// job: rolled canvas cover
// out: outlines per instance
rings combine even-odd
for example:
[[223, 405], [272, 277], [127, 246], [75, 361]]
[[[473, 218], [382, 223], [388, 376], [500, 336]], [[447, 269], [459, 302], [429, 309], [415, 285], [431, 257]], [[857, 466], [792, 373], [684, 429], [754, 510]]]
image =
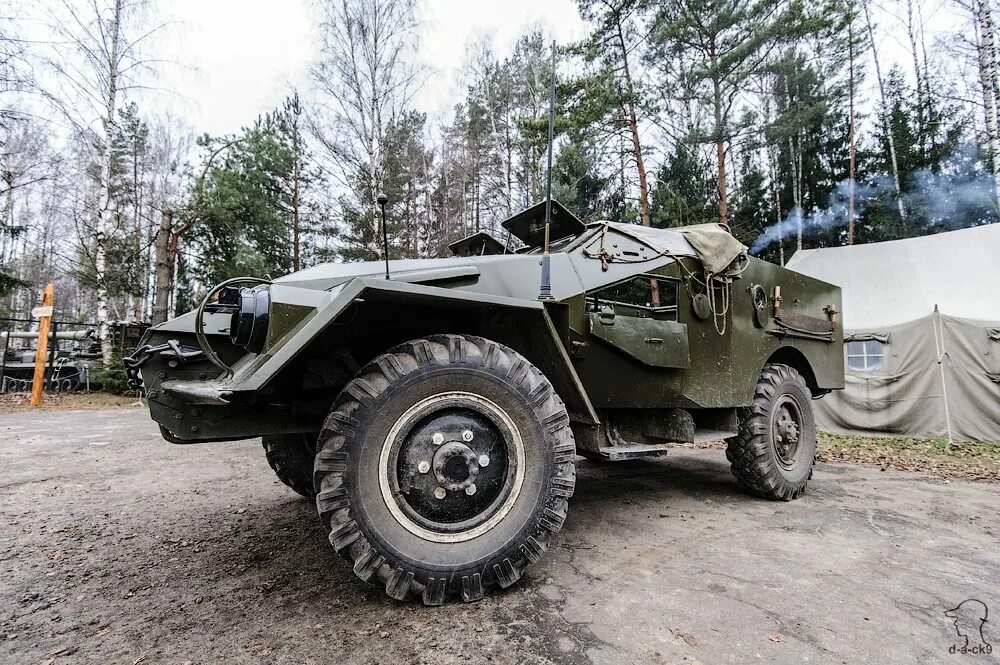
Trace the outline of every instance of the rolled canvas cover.
[[745, 259], [748, 248], [741, 243], [725, 228], [719, 224], [704, 224], [665, 229], [616, 222], [602, 221], [590, 225], [606, 225], [647, 245], [656, 251], [675, 256], [696, 256], [702, 263], [707, 273], [718, 274], [723, 272], [739, 259]]

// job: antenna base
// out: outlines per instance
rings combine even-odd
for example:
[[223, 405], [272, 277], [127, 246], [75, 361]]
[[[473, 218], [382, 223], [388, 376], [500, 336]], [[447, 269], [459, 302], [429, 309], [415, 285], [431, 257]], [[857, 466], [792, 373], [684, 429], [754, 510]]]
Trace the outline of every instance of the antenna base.
[[546, 253], [542, 255], [541, 266], [541, 271], [540, 290], [537, 300], [554, 300], [551, 290], [551, 276], [550, 255]]

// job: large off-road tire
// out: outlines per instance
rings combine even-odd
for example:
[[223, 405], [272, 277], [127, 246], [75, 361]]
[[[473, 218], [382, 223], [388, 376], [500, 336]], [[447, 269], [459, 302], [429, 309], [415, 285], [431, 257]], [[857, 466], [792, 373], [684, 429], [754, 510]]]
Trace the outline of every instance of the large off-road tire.
[[812, 473], [816, 447], [816, 427], [811, 405], [811, 394], [802, 376], [792, 367], [782, 364], [767, 364], [764, 368], [757, 384], [754, 399], [750, 406], [739, 410], [740, 425], [737, 436], [728, 439], [727, 455], [733, 473], [741, 486], [760, 497], [788, 501], [796, 498], [804, 491]]
[[425, 604], [438, 605], [454, 594], [466, 602], [479, 600], [491, 586], [509, 587], [519, 579], [528, 564], [538, 561], [564, 522], [575, 483], [575, 445], [565, 407], [544, 375], [521, 355], [498, 343], [468, 335], [434, 335], [397, 346], [362, 368], [336, 400], [321, 432], [315, 466], [316, 506], [335, 549], [353, 564], [355, 574], [398, 600], [420, 597]]
[[285, 435], [265, 436], [262, 441], [268, 463], [280, 481], [302, 496], [311, 499], [315, 497], [313, 482], [313, 471], [316, 448], [316, 434], [286, 434]]

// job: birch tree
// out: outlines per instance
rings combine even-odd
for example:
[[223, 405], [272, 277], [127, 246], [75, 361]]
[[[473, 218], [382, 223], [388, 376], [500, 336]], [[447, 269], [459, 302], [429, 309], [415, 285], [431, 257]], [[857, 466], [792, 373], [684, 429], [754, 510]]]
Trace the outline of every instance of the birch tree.
[[319, 0], [322, 13], [320, 54], [311, 74], [318, 98], [310, 125], [323, 154], [319, 155], [329, 175], [346, 192], [354, 223], [371, 227], [364, 232], [352, 233], [366, 246], [358, 248], [362, 256], [378, 258], [378, 219], [376, 197], [383, 185], [385, 164], [384, 146], [390, 129], [397, 125], [409, 107], [419, 71], [415, 64], [416, 41], [415, 0]]
[[113, 213], [113, 193], [111, 181], [115, 157], [114, 141], [120, 109], [124, 98], [143, 87], [142, 79], [151, 72], [153, 62], [146, 54], [146, 47], [162, 26], [149, 24], [149, 0], [64, 0], [50, 15], [55, 41], [47, 61], [59, 85], [47, 94], [55, 107], [79, 134], [86, 137], [95, 148], [95, 162], [97, 167], [96, 194], [87, 215], [93, 234], [91, 258], [96, 292], [96, 316], [104, 361], [111, 360], [112, 345], [109, 333], [109, 301], [107, 253], [109, 236], [118, 231]]
[[990, 0], [973, 0], [978, 35], [977, 40], [978, 70], [983, 101], [985, 125], [988, 143], [997, 204], [1000, 210], [1000, 138], [998, 134], [997, 99], [998, 67], [994, 28]]

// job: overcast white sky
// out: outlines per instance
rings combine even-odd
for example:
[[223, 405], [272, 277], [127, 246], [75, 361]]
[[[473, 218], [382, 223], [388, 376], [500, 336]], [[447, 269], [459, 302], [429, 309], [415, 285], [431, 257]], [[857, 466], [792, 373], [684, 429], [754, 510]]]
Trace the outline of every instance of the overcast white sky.
[[[156, 95], [156, 104], [185, 119], [195, 132], [219, 135], [235, 132], [280, 103], [294, 86], [308, 93], [310, 62], [318, 50], [318, 13], [312, 0], [162, 0], [158, 7], [175, 24], [158, 38], [168, 57], [184, 66], [161, 67], [161, 85], [175, 94]], [[426, 81], [415, 98], [416, 107], [433, 115], [448, 116], [462, 89], [459, 75], [468, 42], [482, 35], [491, 35], [497, 55], [503, 58], [526, 27], [538, 24], [561, 44], [584, 37], [586, 31], [574, 0], [420, 0], [420, 58], [429, 70]], [[901, 63], [907, 73], [913, 68], [902, 17], [906, 7], [902, 0], [875, 0], [874, 5], [883, 71], [893, 62]], [[951, 34], [967, 20], [958, 14], [954, 0], [917, 0], [921, 5], [928, 47], [943, 35]], [[858, 102], [863, 113], [875, 90], [863, 91]], [[874, 74], [868, 62], [868, 87], [874, 87]]]
[[[165, 86], [176, 91], [177, 97], [163, 99], [174, 112], [184, 117], [196, 131], [217, 135], [236, 131], [281, 102], [293, 86], [308, 90], [308, 67], [318, 45], [316, 33], [317, 14], [310, 0], [174, 0], [164, 8], [176, 23], [168, 33], [174, 41], [171, 57], [188, 67], [166, 67]], [[425, 0], [421, 10], [420, 54], [430, 72], [414, 103], [422, 110], [434, 114], [447, 112], [456, 100], [452, 97], [459, 89], [458, 72], [463, 62], [466, 42], [483, 34], [491, 35], [497, 52], [502, 58], [524, 27], [538, 24], [561, 43], [582, 37], [585, 31], [573, 0]]]

